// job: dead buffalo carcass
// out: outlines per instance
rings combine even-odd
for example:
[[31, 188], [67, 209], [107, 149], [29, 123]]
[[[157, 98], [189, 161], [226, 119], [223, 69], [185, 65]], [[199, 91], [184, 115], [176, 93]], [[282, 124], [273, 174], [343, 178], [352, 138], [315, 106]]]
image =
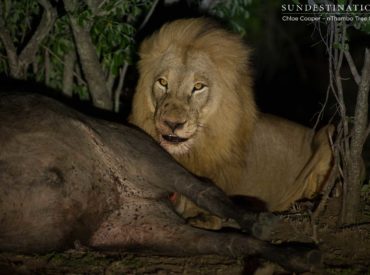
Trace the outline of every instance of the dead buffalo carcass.
[[315, 250], [299, 250], [294, 248], [278, 247], [245, 234], [216, 233], [194, 228], [187, 224], [174, 211], [168, 197], [171, 192], [183, 194], [198, 205], [216, 215], [234, 219], [242, 228], [256, 235], [264, 232], [269, 223], [268, 215], [261, 216], [245, 213], [236, 209], [222, 191], [211, 184], [197, 179], [180, 166], [149, 137], [139, 130], [115, 123], [94, 119], [81, 114], [49, 98], [31, 94], [8, 94], [0, 94], [0, 250], [26, 253], [54, 251], [69, 248], [77, 239], [81, 244], [97, 249], [143, 250], [166, 255], [215, 254], [234, 256], [247, 255], [257, 255], [275, 262], [290, 270], [303, 271], [315, 268], [319, 263], [319, 253]]

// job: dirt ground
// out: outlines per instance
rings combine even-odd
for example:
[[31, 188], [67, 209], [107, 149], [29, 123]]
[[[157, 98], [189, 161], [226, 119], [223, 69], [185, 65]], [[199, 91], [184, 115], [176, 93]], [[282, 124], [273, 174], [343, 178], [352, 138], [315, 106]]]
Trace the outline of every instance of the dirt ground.
[[[233, 259], [214, 255], [190, 257], [168, 257], [127, 253], [123, 252], [109, 253], [101, 253], [93, 251], [84, 251], [80, 249], [58, 253], [52, 253], [44, 255], [18, 255], [6, 253], [0, 254], [0, 274], [226, 274], [253, 274], [253, 270], [261, 263], [258, 259]], [[292, 213], [282, 216], [281, 221], [275, 229], [271, 240], [275, 243], [298, 242], [309, 244], [317, 244], [323, 254], [323, 260], [325, 268], [319, 274], [370, 274], [370, 226], [369, 203], [365, 206], [361, 224], [355, 227], [341, 228], [337, 226], [337, 219], [340, 209], [340, 199], [329, 199], [328, 204], [316, 228], [311, 225], [309, 213]], [[281, 270], [275, 274], [280, 274]]]
[[339, 198], [333, 198], [328, 201], [327, 206], [317, 226], [312, 226], [310, 222], [310, 214], [292, 214], [285, 217], [274, 233], [273, 242], [299, 242], [317, 244], [323, 255], [323, 262], [326, 269], [320, 273], [327, 274], [370, 274], [370, 216], [368, 210], [369, 204], [364, 202], [363, 212], [360, 219], [359, 225], [345, 228], [341, 228], [338, 223], [338, 218], [340, 214], [341, 203]]

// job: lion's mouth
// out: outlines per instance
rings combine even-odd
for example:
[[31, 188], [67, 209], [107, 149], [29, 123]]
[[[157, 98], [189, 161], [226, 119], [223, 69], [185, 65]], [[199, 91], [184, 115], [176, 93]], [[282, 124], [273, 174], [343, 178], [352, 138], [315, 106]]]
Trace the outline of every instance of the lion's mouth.
[[188, 138], [182, 138], [178, 136], [174, 135], [162, 135], [162, 138], [167, 141], [173, 143], [180, 143], [184, 142], [188, 140]]

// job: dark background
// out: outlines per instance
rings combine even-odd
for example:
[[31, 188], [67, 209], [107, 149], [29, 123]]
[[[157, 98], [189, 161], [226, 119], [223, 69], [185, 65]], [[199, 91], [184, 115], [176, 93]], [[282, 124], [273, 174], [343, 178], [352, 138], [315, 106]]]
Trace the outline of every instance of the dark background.
[[[280, 5], [260, 5], [252, 11], [254, 17], [259, 17], [261, 25], [257, 33], [245, 34], [245, 41], [254, 50], [251, 59], [255, 82], [255, 94], [258, 105], [262, 111], [279, 115], [308, 126], [314, 126], [318, 113], [321, 109], [326, 97], [328, 82], [328, 59], [325, 48], [314, 25], [306, 22], [282, 22]], [[165, 5], [161, 2], [157, 7], [150, 20], [143, 30], [138, 33], [137, 38], [138, 44], [148, 35], [158, 29], [166, 22], [181, 18], [204, 16], [210, 16], [209, 14], [200, 12], [196, 9], [188, 5], [186, 1], [180, 1], [172, 5]], [[353, 50], [356, 64], [361, 68], [363, 51], [366, 45], [370, 45], [370, 38], [354, 31], [351, 35], [350, 45]], [[326, 124], [335, 113], [334, 102], [330, 96], [321, 124]], [[352, 80], [344, 82], [348, 101], [353, 103], [356, 92], [356, 87]], [[350, 77], [347, 64], [343, 65], [344, 76]], [[135, 75], [133, 67], [130, 72]], [[134, 81], [129, 84], [134, 87]]]

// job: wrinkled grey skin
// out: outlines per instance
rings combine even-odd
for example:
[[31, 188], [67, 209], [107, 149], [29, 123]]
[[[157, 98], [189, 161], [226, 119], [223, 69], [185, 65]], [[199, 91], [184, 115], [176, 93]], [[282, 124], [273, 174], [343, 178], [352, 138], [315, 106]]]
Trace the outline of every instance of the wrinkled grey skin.
[[258, 255], [279, 263], [289, 269], [298, 271], [311, 270], [320, 263], [318, 251], [276, 247], [244, 234], [231, 234], [212, 232], [194, 228], [184, 222], [174, 211], [168, 198], [169, 192], [177, 192], [186, 196], [205, 209], [221, 217], [233, 218], [245, 229], [257, 234], [263, 231], [262, 219], [256, 222], [257, 216], [238, 211], [220, 189], [194, 177], [179, 165], [150, 138], [139, 130], [122, 125], [87, 117], [49, 98], [30, 94], [0, 94], [0, 251], [10, 251], [26, 253], [43, 252], [65, 249], [72, 246], [77, 239], [84, 245], [97, 249], [143, 250], [168, 255], [217, 254], [233, 256], [248, 255]]

